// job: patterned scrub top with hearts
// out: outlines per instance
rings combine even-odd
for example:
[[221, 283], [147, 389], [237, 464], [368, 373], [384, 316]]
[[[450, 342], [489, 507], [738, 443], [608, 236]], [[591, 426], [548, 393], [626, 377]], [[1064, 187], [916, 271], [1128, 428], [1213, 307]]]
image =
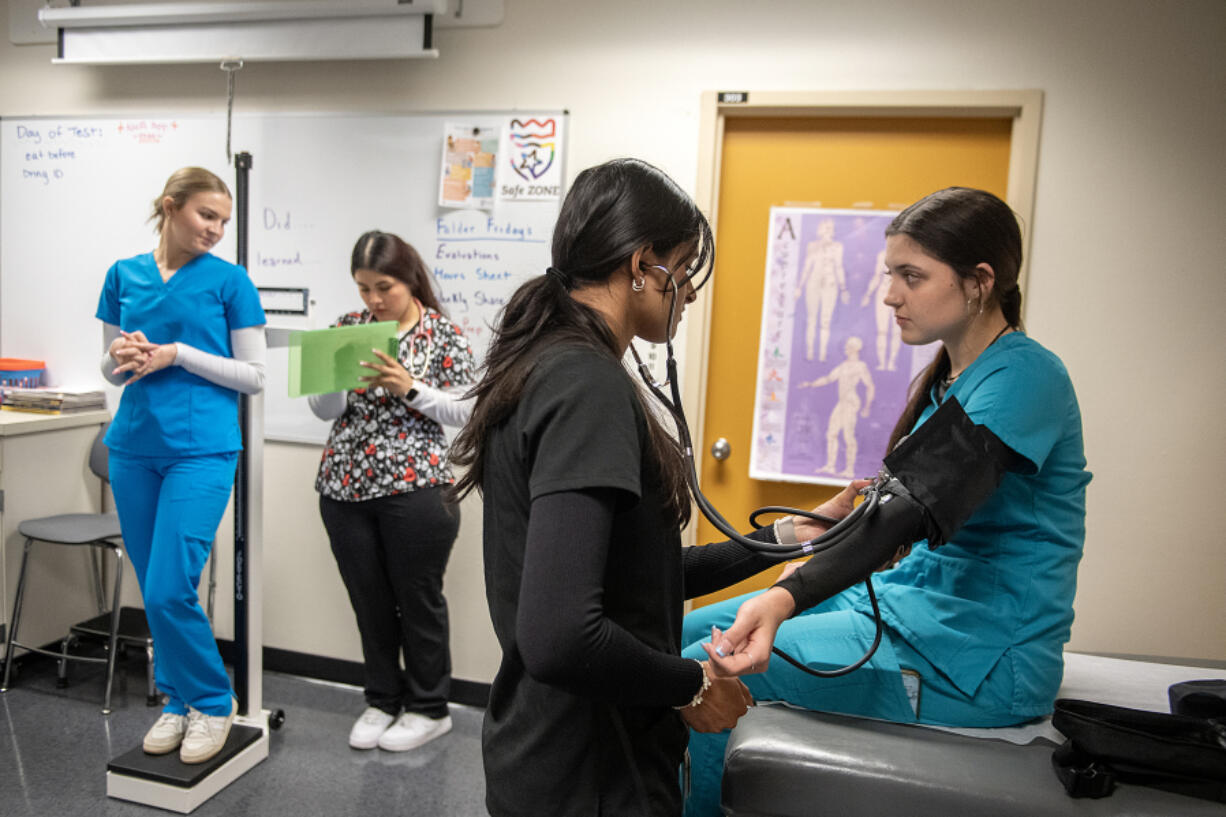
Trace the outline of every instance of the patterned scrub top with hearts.
[[[437, 485], [455, 483], [446, 459], [447, 443], [441, 424], [413, 408], [407, 399], [397, 397], [381, 387], [349, 390], [346, 410], [333, 424], [323, 455], [315, 486], [320, 494], [336, 501], [364, 501]], [[416, 326], [401, 335], [398, 357], [402, 365], [414, 372], [426, 370], [416, 381], [443, 391], [473, 384], [477, 364], [466, 338], [452, 322], [437, 312], [423, 309], [421, 330], [426, 340], [421, 339]], [[371, 322], [372, 316], [365, 310], [344, 315], [333, 325], [345, 326]]]

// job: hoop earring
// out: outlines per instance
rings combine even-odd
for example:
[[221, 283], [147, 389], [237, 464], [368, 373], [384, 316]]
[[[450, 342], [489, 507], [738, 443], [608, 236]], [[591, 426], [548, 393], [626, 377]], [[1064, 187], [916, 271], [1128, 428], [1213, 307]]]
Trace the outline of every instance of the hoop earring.
[[632, 290], [635, 292], [640, 292], [644, 291], [645, 287], [645, 278], [641, 278], [633, 280], [632, 285]]

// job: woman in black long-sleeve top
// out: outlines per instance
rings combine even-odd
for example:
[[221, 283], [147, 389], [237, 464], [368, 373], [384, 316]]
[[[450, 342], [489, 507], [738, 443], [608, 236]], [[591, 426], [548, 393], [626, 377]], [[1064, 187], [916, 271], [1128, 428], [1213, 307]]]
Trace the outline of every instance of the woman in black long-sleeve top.
[[[563, 205], [553, 237], [552, 264], [546, 274], [521, 286], [504, 310], [470, 422], [453, 447], [453, 460], [470, 468], [456, 484], [461, 493], [478, 487], [483, 495], [486, 587], [491, 616], [503, 653], [486, 714], [483, 741], [488, 807], [492, 815], [680, 815], [679, 771], [690, 727], [706, 732], [731, 727], [751, 702], [742, 684], [715, 680], [702, 662], [679, 657], [683, 600], [750, 576], [774, 563], [731, 542], [683, 550], [679, 536], [690, 510], [680, 450], [647, 408], [644, 395], [620, 361], [633, 338], [661, 343], [674, 334], [685, 306], [695, 298], [694, 278], [710, 266], [713, 252], [709, 225], [688, 196], [660, 171], [638, 160], [618, 160], [581, 172]], [[769, 529], [754, 535], [773, 542]]]

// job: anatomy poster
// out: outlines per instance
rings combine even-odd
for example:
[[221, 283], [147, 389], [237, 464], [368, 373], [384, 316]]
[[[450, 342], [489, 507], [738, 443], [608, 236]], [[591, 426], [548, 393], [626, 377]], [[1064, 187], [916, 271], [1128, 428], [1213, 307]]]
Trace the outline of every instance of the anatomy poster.
[[891, 309], [883, 304], [888, 280], [884, 274], [884, 232], [895, 212], [778, 207], [771, 209], [755, 402], [750, 476], [757, 479], [842, 485], [854, 477], [872, 477], [880, 467], [891, 431], [904, 406], [910, 381], [935, 355], [935, 345], [920, 347], [903, 345]]

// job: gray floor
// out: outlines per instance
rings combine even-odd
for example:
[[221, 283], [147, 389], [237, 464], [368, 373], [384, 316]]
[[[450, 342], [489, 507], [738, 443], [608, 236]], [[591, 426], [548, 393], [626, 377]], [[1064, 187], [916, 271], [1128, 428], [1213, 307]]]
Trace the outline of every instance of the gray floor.
[[[453, 732], [406, 754], [351, 750], [346, 744], [347, 731], [364, 706], [360, 689], [267, 672], [264, 677], [264, 708], [285, 710], [285, 725], [270, 734], [270, 757], [193, 812], [200, 817], [223, 815], [449, 815], [486, 815], [480, 752], [481, 709], [452, 705]], [[168, 814], [172, 813], [106, 797], [105, 768], [108, 760], [137, 746], [160, 710], [146, 707], [142, 659], [121, 662], [111, 716], [101, 715], [102, 668], [78, 663], [72, 666], [70, 687], [57, 689], [53, 664], [41, 662], [27, 668], [0, 699], [0, 813], [6, 817], [84, 816], [103, 817]]]

